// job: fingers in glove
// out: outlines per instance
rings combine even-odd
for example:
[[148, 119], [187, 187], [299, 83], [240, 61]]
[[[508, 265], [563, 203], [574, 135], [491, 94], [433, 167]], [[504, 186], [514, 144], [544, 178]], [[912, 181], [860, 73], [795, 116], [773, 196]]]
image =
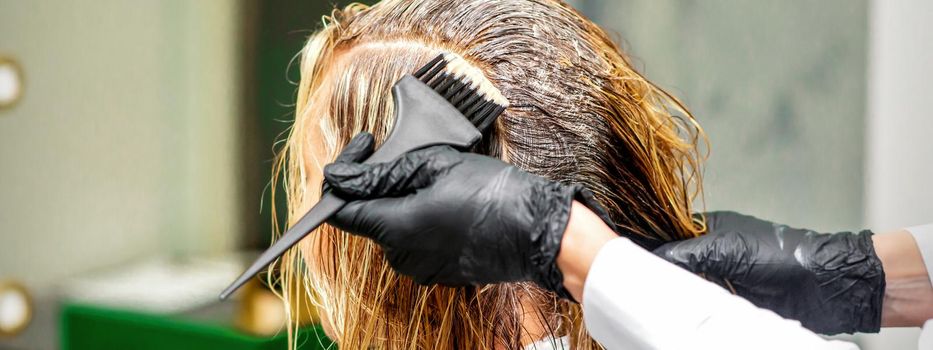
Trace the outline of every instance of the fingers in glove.
[[364, 200], [350, 201], [326, 222], [336, 228], [349, 233], [372, 239], [381, 245], [386, 245], [392, 237], [387, 237], [383, 231], [384, 227], [396, 227], [400, 224], [393, 220], [400, 220], [405, 223], [408, 219], [404, 211], [410, 201], [410, 197], [393, 198], [395, 197]]
[[653, 250], [653, 253], [657, 256], [669, 262], [692, 271], [693, 272], [697, 272], [689, 268], [690, 256], [689, 252], [685, 252], [681, 246], [687, 242], [681, 241], [676, 241], [674, 242], [667, 243]]
[[738, 274], [742, 274], [755, 259], [753, 250], [746, 239], [740, 232], [732, 231], [722, 231], [717, 233], [665, 244], [653, 251], [654, 254], [666, 260], [692, 272], [709, 274], [724, 279], [732, 279]]
[[372, 134], [367, 132], [361, 132], [352, 138], [351, 140], [337, 157], [334, 162], [337, 163], [352, 163], [361, 162], [368, 158], [373, 152], [374, 138]]
[[324, 171], [325, 180], [335, 192], [353, 199], [365, 199], [389, 196], [398, 196], [410, 193], [431, 184], [438, 175], [460, 162], [462, 158], [459, 152], [448, 146], [435, 146], [407, 153], [390, 162], [370, 164], [360, 163], [333, 163], [325, 166]]
[[654, 250], [653, 253], [669, 262], [694, 273], [709, 273], [706, 259], [715, 248], [711, 239], [705, 236], [695, 238], [667, 243]]

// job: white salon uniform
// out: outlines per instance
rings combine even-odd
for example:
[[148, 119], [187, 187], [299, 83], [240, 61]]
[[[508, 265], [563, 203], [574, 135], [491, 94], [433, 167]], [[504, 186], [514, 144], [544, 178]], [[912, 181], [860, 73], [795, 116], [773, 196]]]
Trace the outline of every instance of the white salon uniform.
[[617, 238], [609, 242], [600, 250], [591, 267], [584, 287], [583, 298], [584, 322], [591, 336], [608, 349], [775, 349], [858, 350], [857, 346], [847, 342], [824, 339], [801, 326], [799, 322], [782, 318], [774, 312], [757, 307], [743, 298], [730, 294], [726, 290], [664, 260], [624, 238]]

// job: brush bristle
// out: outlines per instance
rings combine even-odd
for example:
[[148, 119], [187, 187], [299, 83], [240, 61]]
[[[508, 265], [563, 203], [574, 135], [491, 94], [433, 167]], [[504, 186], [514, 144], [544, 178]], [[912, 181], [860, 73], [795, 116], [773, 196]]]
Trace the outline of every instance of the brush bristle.
[[509, 106], [509, 102], [501, 93], [485, 76], [483, 72], [458, 55], [447, 53], [438, 56], [414, 73], [414, 77], [426, 84], [446, 99], [476, 126], [482, 132], [491, 125], [500, 114]]

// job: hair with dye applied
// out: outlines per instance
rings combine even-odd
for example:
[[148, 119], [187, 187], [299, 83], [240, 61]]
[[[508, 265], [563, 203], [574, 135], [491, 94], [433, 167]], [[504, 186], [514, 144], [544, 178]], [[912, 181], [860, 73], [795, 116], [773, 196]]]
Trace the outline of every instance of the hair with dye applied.
[[[616, 231], [649, 249], [666, 242], [700, 235], [705, 229], [703, 220], [692, 217], [693, 204], [701, 192], [701, 152], [698, 144], [706, 139], [693, 117], [678, 100], [650, 82], [633, 68], [628, 58], [603, 30], [561, 0], [385, 0], [371, 7], [357, 4], [336, 11], [324, 19], [324, 28], [311, 36], [301, 53], [295, 120], [278, 161], [277, 172], [284, 172], [289, 224], [296, 222], [321, 196], [322, 166], [333, 160], [352, 137], [363, 130], [374, 134], [378, 143], [385, 139], [393, 123], [392, 85], [403, 75], [411, 73], [441, 53], [455, 53], [480, 70], [511, 103], [477, 149], [531, 172], [559, 182], [580, 184], [592, 190], [616, 223]], [[580, 306], [526, 282], [456, 288], [418, 285], [406, 277], [397, 275], [384, 260], [379, 245], [324, 225], [281, 258], [269, 278], [280, 280], [291, 320], [309, 308], [301, 302], [310, 299], [343, 349], [514, 349], [548, 336], [568, 336], [573, 349], [599, 349], [599, 345], [585, 333]], [[296, 327], [288, 327], [292, 340]]]

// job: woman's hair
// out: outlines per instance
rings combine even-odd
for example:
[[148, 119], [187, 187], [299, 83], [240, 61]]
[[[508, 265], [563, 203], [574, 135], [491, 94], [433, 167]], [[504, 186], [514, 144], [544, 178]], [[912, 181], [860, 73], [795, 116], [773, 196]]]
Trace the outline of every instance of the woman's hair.
[[[289, 224], [301, 217], [320, 197], [322, 166], [332, 160], [355, 134], [367, 130], [383, 141], [393, 122], [391, 87], [402, 75], [412, 72], [442, 52], [455, 52], [480, 69], [511, 103], [478, 149], [554, 181], [583, 184], [608, 210], [619, 233], [650, 249], [666, 241], [692, 237], [704, 231], [703, 221], [693, 219], [691, 205], [700, 190], [700, 157], [697, 144], [704, 136], [688, 111], [677, 100], [641, 76], [603, 30], [569, 6], [557, 0], [387, 0], [371, 7], [351, 5], [324, 18], [324, 28], [312, 36], [302, 51], [295, 121], [276, 170], [285, 172]], [[379, 247], [371, 242], [324, 225], [281, 259], [278, 273], [289, 310], [308, 310], [301, 302], [308, 296], [322, 313], [343, 348], [474, 349], [513, 348], [545, 336], [569, 336], [573, 349], [600, 348], [584, 331], [580, 306], [526, 282], [459, 288], [420, 285], [395, 273], [385, 261]]]

